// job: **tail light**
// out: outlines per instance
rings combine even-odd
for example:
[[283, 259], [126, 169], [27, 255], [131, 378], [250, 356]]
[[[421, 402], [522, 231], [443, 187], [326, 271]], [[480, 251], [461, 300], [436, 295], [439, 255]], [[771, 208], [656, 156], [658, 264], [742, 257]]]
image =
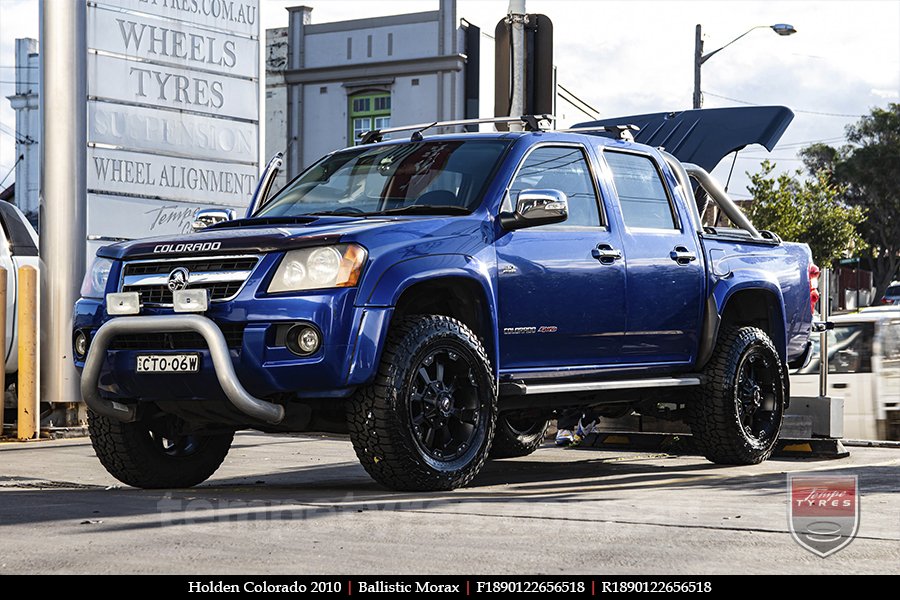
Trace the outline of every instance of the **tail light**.
[[818, 289], [819, 284], [820, 268], [813, 263], [810, 263], [808, 271], [810, 288], [810, 300], [811, 312], [815, 315], [815, 307], [820, 298], [820, 295]]
[[881, 299], [881, 303], [887, 305], [892, 305], [894, 301], [886, 297], [884, 297]]

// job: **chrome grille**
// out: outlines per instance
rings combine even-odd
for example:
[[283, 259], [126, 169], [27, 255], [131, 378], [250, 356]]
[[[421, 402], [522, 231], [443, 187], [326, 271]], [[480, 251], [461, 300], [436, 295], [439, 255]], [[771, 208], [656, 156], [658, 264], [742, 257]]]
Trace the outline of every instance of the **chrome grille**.
[[220, 256], [206, 258], [184, 259], [152, 259], [126, 262], [123, 268], [120, 290], [124, 292], [135, 291], [141, 294], [141, 302], [145, 305], [167, 306], [173, 303], [172, 293], [168, 286], [168, 277], [173, 270], [182, 267], [189, 271], [187, 289], [208, 289], [211, 302], [230, 300], [238, 294], [261, 258], [257, 256]]

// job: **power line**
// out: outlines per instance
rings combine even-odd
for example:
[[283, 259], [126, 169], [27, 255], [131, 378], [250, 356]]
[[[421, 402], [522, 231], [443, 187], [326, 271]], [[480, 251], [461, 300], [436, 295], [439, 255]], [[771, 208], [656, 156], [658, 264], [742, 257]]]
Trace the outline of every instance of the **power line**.
[[29, 136], [21, 136], [14, 130], [8, 126], [1, 122], [0, 123], [0, 132], [5, 133], [14, 138], [18, 142], [27, 145], [31, 145], [37, 142]]
[[[827, 116], [847, 118], [861, 118], [868, 115], [856, 114], [833, 113], [827, 112], [815, 111], [796, 109], [790, 109], [796, 113], [810, 114], [822, 116]], [[762, 104], [734, 98], [718, 94], [711, 92], [703, 91], [702, 94], [742, 104], [755, 106], [759, 106]]]
[[802, 163], [803, 159], [794, 157], [785, 157], [763, 156], [748, 156], [743, 156], [737, 157], [742, 160], [756, 160], [761, 161], [761, 160], [784, 161], [798, 161]]
[[10, 169], [7, 173], [1, 181], [0, 179], [0, 186], [4, 185], [3, 184], [15, 168], [20, 161], [23, 160], [24, 156], [23, 154], [20, 154]]
[[819, 143], [829, 144], [844, 141], [847, 139], [844, 135], [840, 137], [803, 141], [777, 145], [777, 149], [785, 149], [809, 145]]
[[565, 93], [572, 97], [573, 99], [582, 104], [596, 115], [599, 115], [599, 111], [590, 104], [584, 100], [567, 88], [561, 84], [557, 83], [557, 87]]

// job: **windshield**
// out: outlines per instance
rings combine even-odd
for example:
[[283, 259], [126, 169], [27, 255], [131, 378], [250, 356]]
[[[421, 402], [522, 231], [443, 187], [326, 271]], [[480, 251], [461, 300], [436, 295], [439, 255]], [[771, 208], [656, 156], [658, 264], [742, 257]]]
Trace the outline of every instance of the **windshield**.
[[505, 140], [467, 140], [463, 141], [428, 141], [384, 146], [356, 148], [336, 153], [325, 158], [288, 185], [254, 216], [267, 217], [331, 214], [358, 216], [396, 213], [443, 214], [466, 214], [478, 206], [489, 176], [509, 143]]

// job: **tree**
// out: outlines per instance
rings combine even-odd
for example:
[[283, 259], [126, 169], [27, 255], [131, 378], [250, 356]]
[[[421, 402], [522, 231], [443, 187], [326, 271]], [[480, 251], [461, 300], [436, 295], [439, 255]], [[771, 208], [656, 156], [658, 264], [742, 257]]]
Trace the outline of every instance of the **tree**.
[[892, 103], [886, 108], [876, 108], [857, 122], [847, 127], [848, 145], [838, 148], [816, 143], [800, 152], [809, 173], [823, 172], [834, 184], [844, 187], [843, 199], [848, 205], [865, 209], [868, 218], [859, 223], [858, 228], [869, 249], [860, 256], [865, 259], [872, 271], [877, 294], [881, 295], [900, 270], [900, 104]]
[[800, 170], [790, 173], [784, 172], [774, 177], [775, 164], [767, 160], [762, 163], [760, 173], [749, 174], [751, 183], [748, 187], [753, 199], [748, 211], [748, 216], [757, 228], [771, 230], [787, 241], [803, 242], [810, 246], [814, 261], [826, 267], [836, 260], [862, 248], [865, 244], [857, 230], [857, 225], [865, 219], [865, 212], [861, 208], [847, 206], [842, 199], [846, 190], [833, 182], [827, 171], [820, 171], [810, 179], [804, 179]]

